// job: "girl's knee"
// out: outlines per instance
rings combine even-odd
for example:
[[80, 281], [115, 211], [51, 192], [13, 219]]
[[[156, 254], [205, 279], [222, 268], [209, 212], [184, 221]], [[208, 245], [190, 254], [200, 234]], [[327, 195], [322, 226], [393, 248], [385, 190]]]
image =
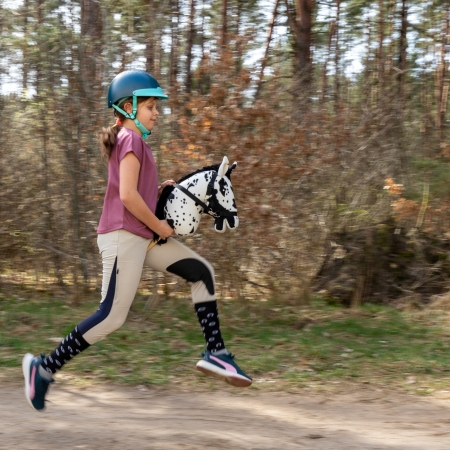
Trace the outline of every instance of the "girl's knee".
[[126, 316], [124, 317], [112, 317], [107, 319], [104, 324], [103, 324], [106, 330], [108, 330], [108, 334], [109, 334], [121, 328], [125, 322], [126, 318]]
[[208, 290], [209, 294], [213, 295], [215, 291], [214, 286], [214, 269], [210, 264], [203, 260], [192, 258], [185, 258], [187, 259], [182, 259], [171, 265], [165, 270], [181, 277], [187, 281], [192, 283], [203, 282]]

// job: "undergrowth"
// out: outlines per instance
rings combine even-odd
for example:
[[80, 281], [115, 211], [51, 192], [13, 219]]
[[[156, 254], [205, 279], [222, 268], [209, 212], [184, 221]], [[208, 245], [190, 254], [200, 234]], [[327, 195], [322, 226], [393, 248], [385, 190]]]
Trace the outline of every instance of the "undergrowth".
[[[369, 384], [378, 387], [398, 388], [418, 393], [445, 392], [450, 386], [450, 335], [448, 329], [450, 314], [444, 311], [402, 312], [390, 307], [366, 305], [358, 309], [346, 309], [331, 306], [316, 298], [309, 305], [301, 307], [280, 305], [274, 300], [241, 304], [234, 301], [220, 301], [220, 313], [223, 335], [228, 349], [236, 354], [236, 360], [254, 379], [253, 389], [290, 390], [309, 388], [323, 389], [346, 382]], [[57, 376], [60, 380], [69, 379], [77, 383], [108, 382], [142, 385], [174, 385], [213, 388], [219, 384], [195, 371], [195, 364], [204, 348], [203, 338], [190, 300], [179, 298], [164, 301], [154, 308], [148, 308], [144, 298], [137, 296], [126, 323], [121, 329], [91, 347], [68, 364]], [[24, 353], [51, 352], [62, 338], [97, 308], [97, 300], [91, 300], [81, 306], [73, 307], [58, 298], [36, 298], [14, 297], [3, 295], [0, 299], [0, 365], [3, 377], [21, 377], [21, 360]]]

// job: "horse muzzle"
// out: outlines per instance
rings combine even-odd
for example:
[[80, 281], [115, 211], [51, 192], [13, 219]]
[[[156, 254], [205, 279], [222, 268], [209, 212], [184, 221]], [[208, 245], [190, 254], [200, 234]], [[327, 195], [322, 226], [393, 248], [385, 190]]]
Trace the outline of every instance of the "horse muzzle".
[[238, 216], [231, 216], [227, 217], [216, 217], [214, 227], [216, 232], [223, 233], [228, 229], [226, 228], [233, 229], [237, 228], [239, 224], [239, 220]]

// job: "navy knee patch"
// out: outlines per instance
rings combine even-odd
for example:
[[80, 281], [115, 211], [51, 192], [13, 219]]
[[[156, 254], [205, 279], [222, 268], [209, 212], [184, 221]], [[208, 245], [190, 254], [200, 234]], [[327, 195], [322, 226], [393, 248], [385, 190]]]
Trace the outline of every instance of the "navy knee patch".
[[213, 280], [212, 275], [208, 267], [201, 261], [197, 259], [191, 258], [187, 258], [179, 261], [167, 267], [167, 271], [181, 277], [187, 281], [195, 283], [199, 281], [203, 281], [210, 295], [214, 295], [214, 284]]

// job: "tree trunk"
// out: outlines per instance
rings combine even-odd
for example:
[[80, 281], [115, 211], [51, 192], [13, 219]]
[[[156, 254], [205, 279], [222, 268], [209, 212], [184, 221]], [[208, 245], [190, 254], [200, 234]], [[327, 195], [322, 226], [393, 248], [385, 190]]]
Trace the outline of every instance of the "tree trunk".
[[277, 12], [280, 0], [275, 0], [274, 11], [273, 9], [272, 17], [269, 23], [268, 36], [265, 51], [263, 58], [261, 62], [261, 67], [259, 77], [255, 94], [255, 99], [256, 101], [259, 97], [261, 90], [264, 74], [264, 70], [265, 70], [268, 58], [270, 45], [272, 39], [273, 31], [277, 15]]
[[379, 11], [378, 22], [378, 40], [377, 63], [377, 69], [376, 73], [378, 89], [378, 95], [381, 96], [382, 87], [384, 75], [384, 45], [385, 33], [384, 0], [378, 0]]
[[398, 95], [400, 104], [399, 110], [403, 110], [404, 103], [405, 99], [405, 85], [407, 66], [407, 49], [408, 45], [407, 41], [408, 21], [408, 11], [407, 0], [402, 0], [401, 5], [401, 24], [399, 42], [399, 54], [398, 67], [399, 71], [397, 76], [398, 88]]
[[127, 54], [127, 50], [126, 41], [122, 39], [119, 43], [118, 47], [119, 47], [120, 60], [121, 62], [119, 72], [126, 70], [126, 66], [128, 61]]
[[178, 84], [179, 52], [179, 25], [180, 19], [179, 4], [179, 0], [171, 0], [170, 6], [171, 8], [171, 45], [169, 67], [169, 105], [171, 110], [170, 121], [171, 138], [174, 139], [178, 138], [180, 133], [180, 127], [178, 122], [179, 116], [184, 110], [183, 105], [180, 105]]
[[153, 74], [157, 80], [161, 80], [161, 66], [162, 52], [161, 37], [162, 31], [159, 29], [155, 29], [155, 35], [153, 39], [154, 41], [154, 65]]
[[222, 0], [221, 21], [221, 32], [220, 39], [221, 55], [223, 59], [224, 57], [228, 42], [227, 43], [228, 37], [228, 21], [227, 23], [228, 15], [228, 0]]
[[367, 17], [365, 25], [366, 44], [365, 47], [367, 49], [367, 53], [365, 57], [364, 66], [363, 78], [364, 82], [364, 93], [362, 93], [366, 95], [366, 102], [370, 99], [372, 95], [372, 89], [370, 88], [371, 82], [371, 75], [373, 68], [371, 64], [371, 47], [373, 34], [372, 31], [372, 23], [370, 17]]
[[334, 89], [334, 93], [335, 107], [337, 110], [339, 105], [340, 91], [340, 73], [339, 69], [340, 61], [340, 53], [339, 38], [340, 22], [340, 18], [341, 0], [336, 0], [336, 11], [335, 30], [334, 34], [335, 38], [334, 40], [335, 44], [335, 70]]
[[388, 28], [387, 35], [390, 40], [388, 49], [388, 53], [385, 59], [385, 75], [389, 81], [392, 76], [394, 63], [393, 63], [396, 44], [397, 43], [393, 36], [394, 30], [394, 26], [396, 19], [396, 0], [390, 0], [389, 6], [388, 17]]
[[[42, 163], [42, 169], [40, 174], [41, 186], [42, 190], [45, 194], [46, 201], [43, 206], [42, 227], [40, 237], [43, 240], [39, 244], [47, 245], [55, 239], [55, 216], [51, 201], [52, 196], [50, 186], [52, 175], [52, 160], [50, 154], [50, 137], [48, 130], [50, 126], [48, 116], [49, 115], [47, 93], [52, 91], [52, 81], [50, 77], [51, 70], [50, 61], [47, 57], [48, 53], [46, 51], [47, 42], [45, 42], [43, 35], [44, 13], [45, 0], [38, 0], [37, 6], [36, 25], [35, 33], [37, 42], [41, 53], [35, 67], [36, 72], [35, 97], [38, 108], [37, 112], [39, 119], [36, 125], [36, 135], [39, 141], [40, 156]], [[53, 252], [50, 258], [59, 284], [63, 284], [62, 266], [60, 254]]]
[[247, 0], [237, 0], [237, 4], [236, 9], [237, 9], [236, 18], [236, 44], [234, 52], [235, 56], [235, 73], [238, 74], [240, 73], [243, 67], [244, 58], [243, 55], [243, 40], [241, 36], [241, 26], [243, 22], [243, 4]]
[[446, 48], [448, 40], [449, 30], [449, 21], [450, 7], [446, 5], [442, 12], [441, 51], [440, 49], [439, 61], [436, 73], [436, 126], [438, 133], [438, 138], [440, 143], [444, 143], [444, 138], [445, 118], [447, 106], [449, 85], [449, 81], [447, 77], [448, 70], [446, 66]]
[[155, 7], [154, 0], [147, 0], [147, 22], [149, 29], [147, 33], [145, 54], [146, 60], [146, 72], [153, 74], [154, 72], [155, 57], [154, 52], [154, 42], [153, 38], [154, 34], [153, 25], [154, 21], [153, 20], [155, 13]]
[[173, 87], [177, 84], [178, 68], [178, 34], [179, 12], [179, 0], [172, 0], [171, 7], [171, 45], [170, 58], [169, 81], [169, 86]]
[[192, 52], [194, 39], [195, 27], [194, 21], [195, 19], [195, 12], [196, 4], [195, 0], [189, 0], [189, 14], [187, 36], [186, 63], [186, 81], [185, 90], [187, 94], [190, 94], [192, 89], [192, 72], [191, 68], [192, 62]]
[[374, 87], [374, 94], [377, 105], [382, 97], [382, 89], [384, 66], [384, 34], [385, 30], [384, 5], [384, 0], [378, 0], [378, 48], [376, 54], [376, 68], [373, 73], [375, 78]]
[[325, 102], [326, 93], [328, 89], [328, 76], [327, 78], [328, 63], [331, 57], [331, 49], [336, 25], [335, 20], [330, 20], [329, 25], [328, 41], [327, 50], [327, 54], [325, 58], [322, 70], [321, 87], [321, 102]]
[[23, 11], [23, 32], [24, 36], [23, 39], [23, 54], [22, 77], [22, 97], [26, 98], [27, 94], [28, 80], [28, 70], [29, 66], [28, 64], [29, 54], [28, 56], [29, 50], [28, 42], [29, 28], [29, 12], [30, 14], [29, 0], [24, 0]]
[[101, 66], [102, 40], [102, 19], [101, 15], [100, 2], [95, 0], [81, 0], [81, 27], [80, 50], [80, 73], [82, 77], [83, 85], [83, 90], [92, 108], [97, 102], [98, 94], [101, 84]]
[[287, 14], [289, 27], [293, 38], [294, 64], [294, 76], [296, 80], [295, 93], [297, 97], [303, 96], [305, 99], [308, 98], [312, 81], [312, 60], [311, 55], [312, 33], [312, 20], [314, 0], [296, 0], [294, 7], [289, 0], [285, 0]]
[[[41, 42], [40, 29], [43, 23], [43, 11], [45, 0], [37, 0], [37, 5], [36, 18], [37, 20], [36, 25], [36, 29], [37, 43], [40, 49], [44, 43]], [[37, 99], [42, 94], [41, 90], [42, 84], [42, 71], [43, 63], [42, 58], [38, 58], [36, 65], [36, 76], [35, 87]]]

